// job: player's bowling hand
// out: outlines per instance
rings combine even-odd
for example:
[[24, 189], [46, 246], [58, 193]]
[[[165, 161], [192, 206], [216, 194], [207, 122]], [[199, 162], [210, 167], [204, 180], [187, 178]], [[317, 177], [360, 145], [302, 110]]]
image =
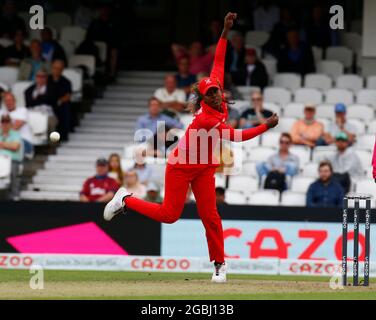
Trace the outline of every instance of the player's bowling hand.
[[279, 121], [279, 118], [277, 114], [275, 112], [271, 117], [267, 118], [265, 124], [266, 122], [266, 124], [269, 128], [273, 128], [277, 126]]
[[230, 29], [233, 27], [234, 21], [235, 20], [237, 19], [237, 13], [235, 13], [229, 12], [225, 17], [224, 21], [224, 25], [225, 29], [229, 30]]

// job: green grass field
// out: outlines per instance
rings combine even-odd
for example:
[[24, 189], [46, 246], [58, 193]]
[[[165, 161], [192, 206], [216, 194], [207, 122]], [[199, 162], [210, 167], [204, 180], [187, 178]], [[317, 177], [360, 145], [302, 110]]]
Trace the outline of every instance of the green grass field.
[[181, 273], [100, 272], [78, 271], [44, 271], [44, 290], [32, 290], [29, 286], [29, 282], [32, 275], [26, 270], [0, 270], [0, 299], [148, 299], [223, 299], [227, 300], [234, 299], [263, 299], [267, 300], [284, 299], [376, 299], [376, 288], [375, 279], [371, 279], [370, 287], [350, 287], [334, 290], [329, 287], [329, 277], [282, 276], [267, 276], [229, 275], [227, 283], [223, 284], [210, 283], [210, 274]]

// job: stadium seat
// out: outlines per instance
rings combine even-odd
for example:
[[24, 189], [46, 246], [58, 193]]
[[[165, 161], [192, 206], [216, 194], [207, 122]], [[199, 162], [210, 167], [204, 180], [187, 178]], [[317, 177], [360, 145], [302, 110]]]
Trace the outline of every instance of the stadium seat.
[[281, 200], [280, 205], [283, 206], [302, 207], [306, 206], [306, 194], [301, 192], [285, 191], [281, 194]]
[[1, 68], [0, 66], [0, 82], [4, 83], [9, 87], [11, 87], [17, 82], [19, 70], [15, 67], [2, 66]]
[[261, 136], [257, 136], [252, 139], [245, 141], [241, 143], [242, 149], [247, 152], [249, 152], [254, 148], [260, 146], [261, 138]]
[[332, 121], [326, 118], [321, 118], [317, 117], [317, 119], [316, 117], [317, 121], [322, 123], [324, 127], [325, 132], [326, 131], [328, 130], [330, 125]]
[[304, 114], [304, 107], [305, 107], [304, 103], [288, 103], [284, 108], [283, 116], [286, 117], [302, 118]]
[[12, 92], [14, 95], [16, 99], [16, 105], [19, 107], [26, 107], [25, 96], [24, 97], [25, 91], [34, 83], [31, 81], [18, 81], [20, 82], [16, 82], [12, 87]]
[[360, 179], [362, 180], [357, 180], [355, 184], [355, 190], [356, 194], [365, 195], [370, 195], [374, 196], [376, 193], [376, 185], [374, 181], [370, 179]]
[[353, 55], [354, 57], [353, 51], [346, 47], [342, 46], [332, 46], [327, 48], [326, 49], [326, 59], [329, 60], [335, 60], [341, 62], [345, 68], [349, 68], [352, 66], [353, 60]]
[[[362, 164], [363, 169], [368, 168], [366, 167], [372, 166], [372, 151], [368, 150], [364, 150], [354, 149], [354, 150], [358, 156]], [[373, 150], [373, 145], [372, 148]], [[374, 144], [374, 141], [373, 142]]]
[[309, 88], [313, 88], [318, 89], [322, 91], [326, 91], [332, 88], [332, 78], [325, 74], [306, 74], [305, 77], [304, 83], [304, 87]]
[[7, 38], [0, 38], [0, 46], [4, 47], [5, 48], [13, 44], [13, 41]]
[[375, 109], [376, 107], [376, 89], [364, 89], [357, 92], [357, 103], [360, 104], [367, 104], [373, 106]]
[[241, 175], [235, 175], [229, 177], [229, 185], [228, 190], [241, 192], [246, 195], [250, 195], [249, 194], [258, 190], [258, 179], [249, 176]]
[[355, 145], [356, 149], [361, 149], [371, 151], [373, 150], [375, 143], [375, 135], [371, 134], [367, 134], [369, 135], [362, 135], [358, 137]]
[[45, 114], [41, 113], [37, 111], [30, 111], [29, 109], [28, 114], [28, 122], [31, 128], [31, 129], [33, 136], [33, 144], [36, 145], [42, 145], [47, 144], [48, 138], [47, 136], [48, 132], [48, 116]]
[[265, 67], [267, 71], [269, 77], [269, 81], [272, 79], [277, 72], [277, 61], [274, 59], [263, 59], [261, 60]]
[[256, 168], [256, 162], [248, 161], [244, 162], [243, 161], [241, 173], [245, 175], [250, 176], [255, 178], [259, 177], [258, 176]]
[[319, 47], [315, 46], [312, 46], [312, 51], [314, 58], [315, 63], [316, 63], [322, 60], [323, 58], [323, 49]]
[[342, 33], [342, 39], [343, 45], [347, 47], [353, 51], [354, 52], [356, 52], [362, 48], [362, 36], [357, 33], [351, 32], [346, 32]]
[[11, 167], [11, 158], [8, 156], [0, 154], [0, 189], [7, 189], [10, 183]]
[[269, 38], [269, 34], [268, 32], [260, 31], [247, 31], [245, 35], [245, 46], [252, 46], [261, 47], [267, 42]]
[[291, 92], [284, 88], [278, 87], [266, 87], [264, 90], [264, 99], [266, 102], [270, 102], [277, 103], [281, 105], [284, 105], [291, 102]]
[[9, 89], [9, 87], [6, 83], [0, 82], [0, 88], [4, 91], [8, 91]]
[[307, 177], [311, 177], [316, 178], [318, 177], [318, 163], [316, 162], [311, 162], [307, 163], [302, 167], [301, 176]]
[[244, 100], [250, 100], [251, 93], [253, 93], [255, 91], [261, 92], [261, 88], [257, 86], [237, 86], [237, 89], [238, 91], [242, 96]]
[[226, 187], [226, 181], [227, 177], [225, 175], [218, 173], [216, 173], [215, 176], [215, 186], [217, 187], [221, 187], [225, 189]]
[[302, 87], [302, 80], [300, 75], [299, 74], [291, 73], [278, 73], [274, 75], [273, 84], [274, 87], [281, 87], [287, 89], [291, 91], [294, 91]]
[[332, 79], [336, 79], [339, 76], [344, 73], [344, 68], [343, 64], [338, 61], [328, 60], [323, 60], [317, 63], [317, 73], [329, 75]]
[[294, 101], [300, 103], [308, 103], [319, 104], [323, 102], [323, 96], [321, 92], [317, 89], [313, 88], [301, 88], [297, 90], [296, 90], [294, 94]]
[[251, 149], [250, 150], [247, 154], [247, 161], [256, 161], [254, 162], [261, 161], [265, 161], [270, 156], [276, 153], [277, 152], [276, 149], [269, 147], [255, 147]]
[[126, 171], [133, 167], [135, 163], [133, 159], [131, 159], [121, 158], [121, 165], [124, 171]]
[[68, 64], [70, 68], [79, 67], [81, 66], [86, 67], [89, 75], [91, 78], [95, 73], [95, 57], [91, 55], [74, 55], [70, 57], [69, 56], [69, 60]]
[[375, 119], [371, 121], [370, 121], [367, 126], [367, 134], [376, 134], [376, 119]]
[[316, 107], [316, 117], [319, 118], [325, 118], [333, 120], [335, 119], [334, 104], [321, 104]]
[[64, 76], [71, 82], [73, 95], [73, 99], [74, 101], [78, 101], [80, 100], [82, 96], [83, 80], [83, 72], [81, 69], [77, 68], [65, 68], [63, 72], [63, 76]]
[[295, 155], [298, 156], [299, 160], [299, 166], [301, 167], [305, 165], [306, 163], [310, 162], [311, 156], [311, 150], [308, 146], [292, 145], [290, 148], [290, 152]]
[[367, 82], [366, 87], [367, 89], [371, 89], [376, 90], [376, 75], [372, 75], [374, 76], [368, 76], [367, 78]]
[[246, 109], [250, 108], [250, 102], [246, 100], [236, 100], [232, 101], [234, 102], [231, 106], [231, 108], [233, 108], [237, 110], [240, 114], [246, 110]]
[[363, 87], [363, 78], [357, 75], [353, 74], [345, 74], [347, 75], [342, 75], [337, 78], [336, 81], [336, 88], [345, 89], [347, 89], [356, 92], [362, 89]]
[[97, 47], [99, 51], [99, 56], [100, 58], [103, 63], [106, 62], [107, 56], [107, 44], [105, 42], [101, 41], [96, 41], [95, 44]]
[[373, 76], [376, 74], [376, 63], [375, 59], [371, 58], [360, 57], [361, 61], [361, 72], [362, 76], [366, 78], [366, 77]]
[[307, 192], [309, 187], [317, 178], [302, 176], [294, 176], [291, 183], [291, 187], [290, 190], [294, 192], [301, 192], [305, 193]]
[[368, 122], [370, 120], [374, 118], [374, 109], [366, 105], [352, 104], [354, 105], [350, 105], [347, 109], [347, 118], [351, 118], [363, 120], [364, 122]]
[[70, 16], [67, 14], [63, 12], [52, 12], [47, 14], [46, 21], [48, 25], [53, 27], [59, 32], [64, 27], [70, 26], [72, 24], [72, 20]]
[[325, 103], [334, 103], [332, 104], [341, 103], [350, 104], [354, 103], [354, 96], [352, 92], [346, 89], [329, 89], [329, 90], [325, 92]]
[[73, 42], [66, 40], [61, 40], [57, 42], [61, 45], [65, 52], [67, 57], [69, 57], [75, 54], [75, 44]]
[[323, 146], [315, 147], [313, 150], [312, 157], [312, 161], [318, 163], [324, 160], [328, 160], [337, 153], [336, 148], [333, 144], [332, 146]]
[[364, 122], [358, 119], [350, 118], [352, 119], [347, 119], [347, 122], [352, 125], [356, 128], [356, 133], [358, 136], [361, 135], [365, 134], [366, 130], [366, 126], [365, 126]]
[[273, 129], [274, 131], [283, 132], [290, 132], [291, 128], [298, 118], [288, 117], [283, 117], [279, 119], [279, 122], [278, 126]]
[[248, 204], [250, 205], [261, 206], [278, 206], [279, 204], [280, 193], [276, 190], [261, 190], [256, 192], [255, 192], [249, 196]]
[[63, 41], [68, 41], [72, 42], [75, 46], [76, 48], [85, 38], [86, 34], [86, 30], [80, 27], [76, 26], [66, 26], [61, 29], [61, 33], [60, 40]]
[[227, 190], [225, 194], [225, 200], [228, 204], [235, 205], [243, 205], [247, 204], [247, 199], [245, 195], [243, 193], [235, 191]]
[[150, 180], [161, 185], [165, 184], [164, 183], [164, 179], [165, 175], [166, 164], [157, 163], [153, 163], [148, 165], [150, 169], [151, 167], [152, 175], [150, 179]]
[[278, 105], [274, 103], [268, 102], [264, 102], [263, 104], [263, 108], [279, 115], [281, 115], [281, 107]]
[[273, 147], [279, 146], [279, 141], [281, 134], [278, 132], [272, 131], [268, 131], [270, 132], [265, 132], [261, 137], [261, 145], [264, 147], [270, 147], [275, 148]]

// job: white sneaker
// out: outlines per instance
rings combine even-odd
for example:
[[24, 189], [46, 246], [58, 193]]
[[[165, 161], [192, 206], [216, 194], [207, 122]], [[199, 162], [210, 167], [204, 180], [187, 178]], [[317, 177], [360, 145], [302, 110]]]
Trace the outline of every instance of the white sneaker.
[[106, 221], [110, 221], [115, 215], [126, 212], [126, 208], [124, 202], [124, 198], [133, 195], [127, 191], [124, 187], [121, 187], [116, 193], [113, 198], [106, 206], [104, 210], [103, 216]]
[[222, 283], [226, 282], [227, 265], [224, 263], [220, 265], [215, 265], [215, 270], [212, 277], [211, 281], [214, 282], [218, 283]]

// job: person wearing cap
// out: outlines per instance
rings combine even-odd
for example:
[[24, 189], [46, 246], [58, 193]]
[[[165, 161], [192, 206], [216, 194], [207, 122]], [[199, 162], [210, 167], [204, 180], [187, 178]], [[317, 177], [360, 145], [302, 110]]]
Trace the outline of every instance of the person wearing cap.
[[299, 145], [306, 145], [312, 148], [319, 144], [322, 139], [324, 132], [324, 127], [322, 123], [316, 120], [315, 121], [315, 116], [316, 110], [315, 106], [311, 104], [306, 104], [304, 111], [304, 118], [295, 122], [292, 127], [290, 132], [292, 139], [293, 143]]
[[84, 183], [82, 189], [80, 193], [80, 202], [99, 202], [106, 203], [110, 201], [113, 197], [116, 192], [119, 188], [119, 185], [116, 180], [108, 176], [108, 163], [107, 159], [103, 158], [99, 158], [96, 162], [96, 175], [92, 177], [87, 179]]
[[220, 139], [237, 142], [249, 140], [278, 125], [278, 116], [274, 115], [268, 119], [260, 126], [243, 130], [234, 129], [226, 123], [228, 116], [227, 102], [224, 97], [223, 92], [225, 65], [225, 58], [228, 32], [232, 27], [237, 15], [230, 12], [225, 16], [224, 28], [216, 49], [213, 67], [209, 77], [204, 78], [192, 88], [197, 98], [194, 103], [195, 114], [191, 123], [188, 127], [185, 134], [168, 157], [165, 174], [165, 196], [162, 204], [150, 203], [132, 196], [130, 192], [124, 188], [120, 188], [111, 202], [104, 209], [104, 219], [108, 221], [114, 218], [117, 214], [129, 209], [159, 222], [171, 224], [177, 221], [180, 217], [184, 207], [188, 189], [192, 188], [199, 214], [205, 228], [209, 253], [209, 260], [214, 262], [214, 272], [212, 276], [212, 282], [226, 282], [226, 273], [227, 267], [225, 263], [223, 230], [221, 219], [216, 208], [215, 179], [214, 174], [220, 162], [212, 155]]
[[264, 101], [262, 93], [259, 91], [253, 91], [251, 94], [251, 103], [252, 107], [244, 111], [241, 115], [239, 123], [239, 127], [243, 129], [248, 128], [254, 127], [259, 125], [265, 123], [266, 120], [274, 114], [270, 110], [264, 109], [263, 105]]
[[11, 179], [10, 194], [10, 198], [13, 199], [18, 196], [20, 182], [18, 177], [19, 167], [23, 160], [22, 149], [21, 145], [22, 141], [20, 133], [17, 131], [12, 129], [12, 122], [10, 117], [7, 113], [1, 116], [0, 141], [0, 155], [4, 155], [10, 157], [12, 162], [11, 171]]
[[343, 187], [346, 193], [350, 191], [351, 182], [351, 178], [358, 176], [363, 176], [365, 172], [361, 161], [359, 157], [350, 146], [349, 136], [344, 132], [339, 132], [335, 137], [335, 142], [337, 150], [336, 154], [328, 158], [333, 166], [334, 176]]
[[154, 203], [162, 203], [163, 201], [162, 197], [160, 195], [160, 190], [156, 183], [152, 182], [149, 182], [146, 188], [146, 195], [143, 199], [146, 201]]
[[348, 122], [346, 118], [346, 105], [342, 103], [337, 103], [335, 106], [335, 121], [329, 124], [328, 132], [325, 135], [324, 139], [328, 145], [336, 142], [336, 136], [343, 132], [347, 135], [348, 141], [351, 145], [355, 142], [357, 130], [355, 126]]

